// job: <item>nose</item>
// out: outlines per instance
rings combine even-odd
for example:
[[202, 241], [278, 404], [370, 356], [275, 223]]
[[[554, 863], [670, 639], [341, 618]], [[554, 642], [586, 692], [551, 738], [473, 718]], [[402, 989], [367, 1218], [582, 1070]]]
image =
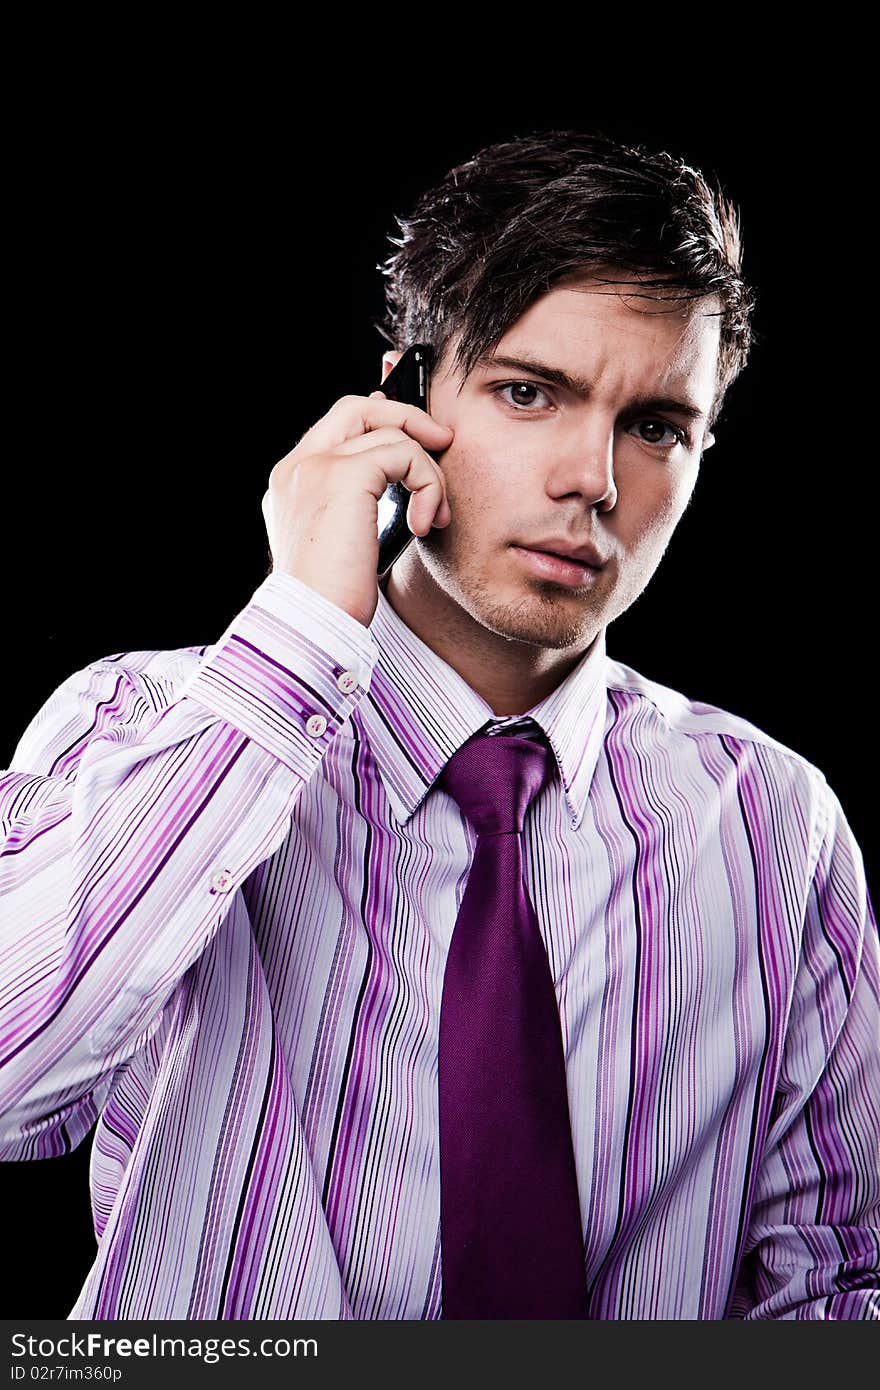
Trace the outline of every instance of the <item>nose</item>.
[[586, 429], [579, 429], [569, 441], [555, 450], [546, 485], [548, 495], [557, 500], [574, 494], [584, 499], [590, 507], [597, 507], [600, 512], [612, 511], [617, 502], [617, 490], [614, 475], [614, 426], [604, 427], [598, 419]]

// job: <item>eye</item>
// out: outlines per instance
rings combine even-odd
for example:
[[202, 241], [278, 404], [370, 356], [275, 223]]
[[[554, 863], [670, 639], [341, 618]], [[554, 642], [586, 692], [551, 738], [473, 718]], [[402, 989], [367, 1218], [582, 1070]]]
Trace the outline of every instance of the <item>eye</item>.
[[[520, 380], [493, 385], [490, 389], [517, 413], [535, 413], [546, 407], [553, 408], [553, 402], [545, 388], [530, 380]], [[671, 436], [664, 443], [661, 438], [650, 438], [643, 433], [638, 436], [642, 442], [654, 446], [658, 452], [669, 452], [679, 444], [686, 449], [691, 446], [691, 436], [687, 430], [673, 425], [660, 417], [644, 417], [634, 422], [634, 427], [651, 431], [655, 434]], [[543, 396], [546, 406], [535, 402], [535, 395]], [[511, 397], [506, 396], [507, 391], [513, 393]]]
[[[523, 399], [523, 394], [536, 393], [543, 396], [548, 404], [552, 404], [545, 389], [534, 382], [526, 380], [502, 383], [491, 388], [494, 394], [498, 395], [518, 413], [536, 413], [528, 408], [533, 404], [533, 400]], [[501, 394], [508, 391], [519, 393], [519, 399], [510, 399]]]
[[680, 444], [684, 447], [689, 447], [690, 439], [688, 432], [658, 417], [645, 417], [635, 422], [635, 427], [640, 430], [645, 429], [662, 435], [664, 432], [673, 437], [664, 443], [659, 439], [646, 437], [643, 433], [638, 436], [642, 442], [655, 445], [662, 450], [674, 448], [676, 444]]

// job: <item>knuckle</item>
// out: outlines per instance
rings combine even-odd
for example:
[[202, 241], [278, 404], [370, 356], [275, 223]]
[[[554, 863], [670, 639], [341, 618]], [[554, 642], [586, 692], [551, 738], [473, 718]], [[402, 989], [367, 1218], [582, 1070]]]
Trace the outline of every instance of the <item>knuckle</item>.
[[381, 426], [368, 432], [368, 435], [371, 447], [386, 444], [395, 444], [399, 439], [401, 432], [392, 426]]
[[[414, 437], [402, 425], [393, 425], [389, 424], [381, 428], [381, 432], [390, 442], [400, 446], [415, 447], [420, 447]], [[380, 434], [379, 429], [375, 433]]]
[[310, 486], [321, 476], [325, 476], [331, 460], [325, 460], [323, 455], [312, 454], [304, 457], [297, 465], [296, 474], [298, 487], [305, 487]]

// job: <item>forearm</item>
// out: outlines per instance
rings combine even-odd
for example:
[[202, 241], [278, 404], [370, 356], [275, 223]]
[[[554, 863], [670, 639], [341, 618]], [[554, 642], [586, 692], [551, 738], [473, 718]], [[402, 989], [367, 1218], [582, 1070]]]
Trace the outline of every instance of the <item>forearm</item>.
[[828, 825], [808, 900], [797, 974], [789, 1013], [787, 1045], [776, 1089], [775, 1113], [754, 1190], [749, 1230], [732, 1315], [752, 1319], [880, 1319], [880, 944], [861, 857], [836, 798], [830, 798]]
[[878, 1257], [880, 1253], [880, 1232], [869, 1226], [821, 1225], [780, 1225], [755, 1231], [761, 1250], [742, 1273], [732, 1316], [749, 1320], [880, 1320], [880, 1281], [878, 1277]]
[[[240, 884], [281, 842], [296, 800], [366, 688], [344, 691], [337, 684], [334, 647], [354, 665], [369, 666], [369, 639], [364, 628], [359, 652], [340, 644], [339, 633], [307, 634], [308, 617], [296, 628], [280, 617], [292, 592], [278, 583], [265, 587], [189, 677], [167, 707], [134, 723], [124, 718], [87, 740], [73, 777], [43, 776], [14, 772], [2, 780], [2, 816], [8, 830], [0, 873], [0, 1156], [17, 1157], [57, 1152], [59, 1126], [92, 1122], [90, 1094], [149, 1037], [181, 978], [214, 937]], [[135, 700], [113, 668], [102, 672], [104, 700]], [[327, 724], [319, 737], [305, 729], [317, 710]]]
[[[239, 732], [217, 721], [178, 746], [104, 750], [98, 743], [88, 754], [67, 807], [54, 805], [32, 825], [16, 856], [25, 875], [3, 885], [3, 999], [0, 1008], [0, 1106], [3, 1139], [15, 1141], [28, 1125], [68, 1108], [137, 1048], [155, 1025], [174, 987], [217, 930], [241, 881], [277, 843], [302, 782]], [[192, 712], [174, 708], [175, 723]]]

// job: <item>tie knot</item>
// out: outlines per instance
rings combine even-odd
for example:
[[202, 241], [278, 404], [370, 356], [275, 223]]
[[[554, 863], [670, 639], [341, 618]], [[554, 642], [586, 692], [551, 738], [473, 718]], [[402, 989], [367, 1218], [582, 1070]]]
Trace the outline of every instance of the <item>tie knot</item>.
[[528, 807], [552, 773], [552, 756], [548, 747], [530, 738], [504, 735], [477, 735], [462, 746], [451, 758], [438, 779], [438, 783], [457, 803], [479, 835], [521, 832]]

